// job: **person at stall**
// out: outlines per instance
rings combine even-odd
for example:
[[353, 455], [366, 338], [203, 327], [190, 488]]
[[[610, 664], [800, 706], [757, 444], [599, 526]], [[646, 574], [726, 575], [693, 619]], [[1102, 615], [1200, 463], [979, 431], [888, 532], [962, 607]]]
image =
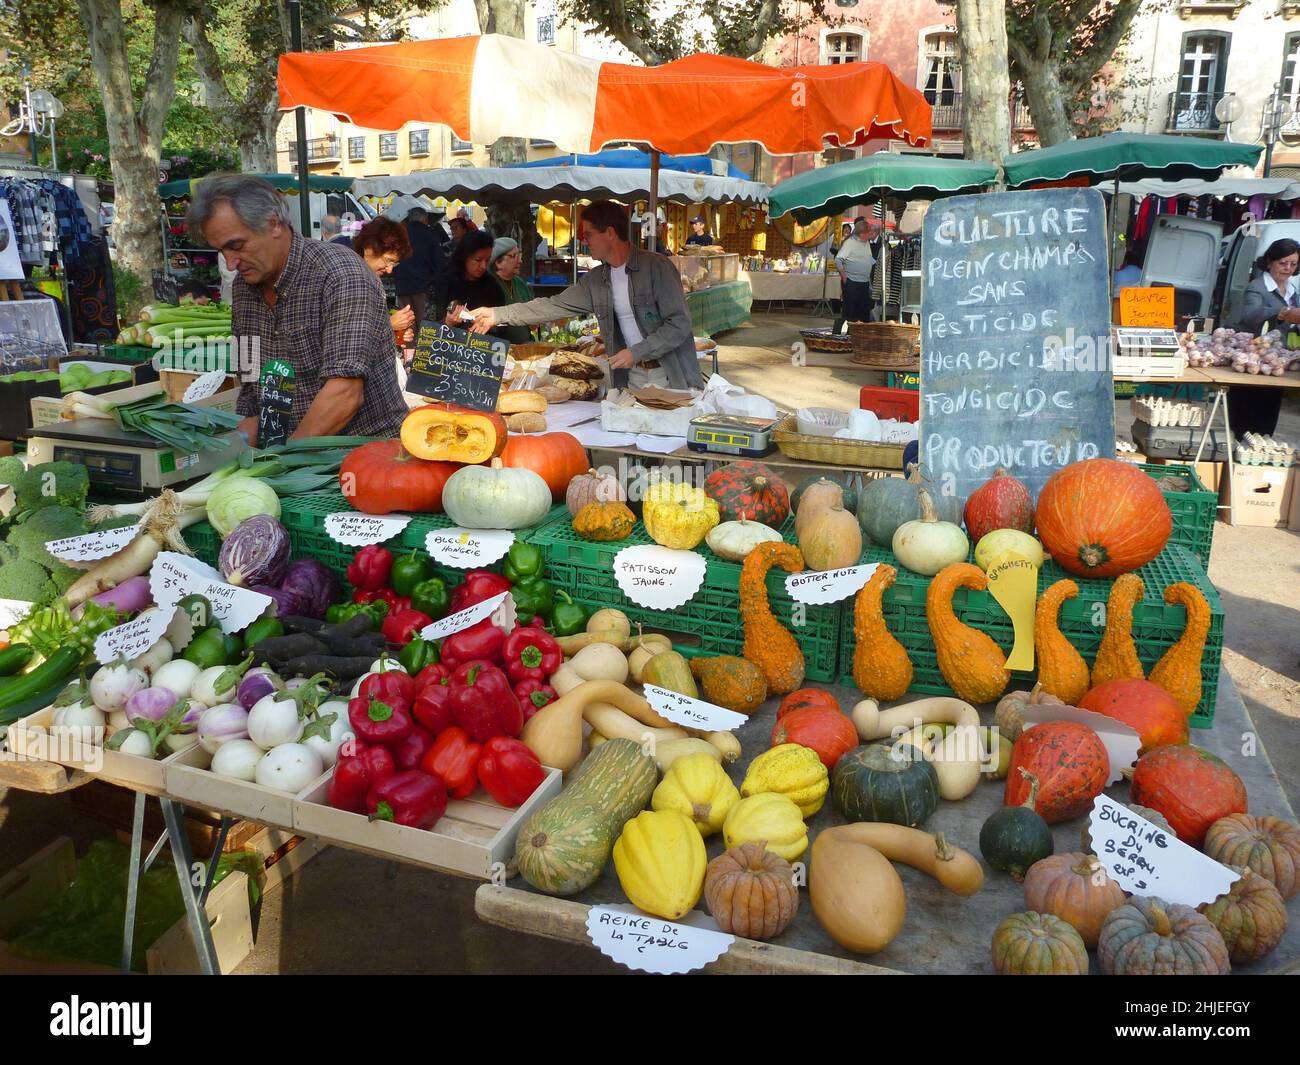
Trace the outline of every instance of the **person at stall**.
[[320, 226], [320, 239], [324, 242], [331, 242], [342, 234], [342, 224], [339, 216], [332, 214], [326, 214], [321, 217]]
[[[1233, 322], [1225, 323], [1238, 330], [1258, 334], [1270, 321], [1285, 337], [1300, 330], [1300, 280], [1296, 277], [1300, 264], [1300, 243], [1287, 237], [1272, 242], [1255, 264], [1257, 274], [1245, 289], [1240, 309]], [[1283, 390], [1277, 387], [1234, 385], [1228, 391], [1228, 416], [1234, 434], [1240, 437], [1249, 431], [1269, 436], [1275, 431], [1280, 412]]]
[[634, 247], [629, 240], [630, 227], [627, 209], [611, 201], [596, 201], [583, 209], [578, 235], [601, 264], [555, 297], [533, 299], [523, 304], [474, 306], [474, 332], [485, 332], [502, 325], [534, 325], [570, 317], [596, 315], [609, 357], [615, 387], [656, 385], [681, 390], [703, 387], [691, 321], [677, 269], [668, 258]]
[[[394, 272], [401, 261], [409, 257], [411, 248], [406, 231], [401, 224], [381, 216], [366, 223], [351, 240], [351, 248], [361, 256], [367, 267], [379, 278]], [[390, 321], [397, 344], [406, 345], [413, 341], [414, 327], [419, 319], [411, 306], [407, 305], [390, 312]]]
[[391, 272], [399, 308], [411, 308], [416, 322], [425, 320], [428, 300], [427, 292], [443, 266], [442, 249], [429, 225], [427, 212], [423, 208], [412, 207], [405, 217], [405, 234], [408, 239], [408, 252]]
[[[517, 242], [511, 238], [503, 237], [495, 239], [492, 248], [491, 274], [501, 287], [505, 296], [506, 305], [526, 303], [532, 299], [532, 293], [523, 278], [519, 276], [522, 263], [522, 253]], [[498, 327], [493, 333], [512, 343], [527, 343], [534, 340], [532, 332], [526, 325]]]
[[836, 256], [836, 261], [841, 277], [842, 305], [840, 317], [835, 320], [832, 332], [839, 335], [845, 323], [854, 321], [863, 322], [871, 320], [872, 305], [871, 292], [871, 277], [875, 262], [875, 256], [872, 249], [873, 229], [865, 218], [859, 218], [854, 222], [852, 235], [845, 240]]
[[466, 328], [466, 323], [459, 318], [460, 309], [466, 308], [502, 306], [508, 301], [502, 287], [491, 275], [490, 268], [493, 256], [493, 239], [478, 229], [465, 234], [459, 241], [436, 283], [435, 296], [437, 318], [456, 328]]
[[669, 241], [669, 223], [665, 220], [660, 220], [658, 224], [658, 229], [655, 244], [655, 252], [661, 255], [670, 256], [673, 254]]
[[692, 232], [684, 242], [688, 245], [713, 246], [717, 243], [709, 232], [706, 218], [702, 215], [697, 215], [691, 219]]
[[306, 239], [292, 229], [289, 202], [268, 182], [251, 174], [212, 175], [197, 184], [186, 220], [237, 274], [232, 287], [232, 333], [253, 345], [252, 366], [246, 370], [236, 409], [244, 418], [239, 426], [250, 442], [260, 447], [274, 446], [288, 438], [336, 435], [395, 436], [408, 410], [397, 383], [392, 330], [380, 281], [348, 247]]
[[832, 241], [831, 252], [832, 257], [836, 256], [843, 245], [851, 236], [853, 232], [853, 223], [846, 222], [842, 224], [840, 232]]

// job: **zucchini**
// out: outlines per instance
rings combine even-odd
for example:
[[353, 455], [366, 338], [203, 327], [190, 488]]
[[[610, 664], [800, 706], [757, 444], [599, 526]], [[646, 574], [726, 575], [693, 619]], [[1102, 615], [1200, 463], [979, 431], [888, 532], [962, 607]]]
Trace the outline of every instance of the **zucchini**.
[[34, 653], [33, 649], [25, 644], [17, 643], [0, 650], [0, 677], [6, 677], [14, 675], [29, 662]]
[[82, 659], [82, 650], [77, 647], [61, 647], [36, 668], [25, 674], [0, 680], [0, 717], [5, 716], [6, 712], [19, 704], [24, 704], [40, 693], [53, 688], [50, 700], [54, 698], [78, 668]]

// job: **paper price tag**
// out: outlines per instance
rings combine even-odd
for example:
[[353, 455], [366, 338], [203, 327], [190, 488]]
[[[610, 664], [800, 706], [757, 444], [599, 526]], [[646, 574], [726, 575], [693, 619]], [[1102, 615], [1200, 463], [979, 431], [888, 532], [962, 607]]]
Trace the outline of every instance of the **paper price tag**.
[[71, 563], [93, 561], [111, 556], [128, 546], [140, 533], [139, 527], [131, 526], [50, 541], [46, 545], [47, 551], [63, 561]]
[[6, 599], [0, 599], [0, 628], [7, 628], [22, 620], [31, 612], [33, 604], [26, 601]]
[[988, 590], [1013, 621], [1014, 645], [1006, 661], [1006, 669], [1028, 672], [1034, 668], [1034, 627], [1038, 566], [1015, 552], [1007, 552], [996, 559], [988, 570]]
[[426, 549], [434, 560], [456, 568], [472, 569], [488, 565], [502, 558], [516, 539], [515, 534], [508, 530], [469, 530], [457, 527], [428, 532], [426, 539]]
[[657, 974], [680, 974], [689, 972], [714, 962], [726, 952], [735, 940], [734, 936], [720, 931], [711, 919], [702, 914], [693, 914], [682, 921], [672, 922], [647, 915], [630, 906], [604, 905], [589, 907], [587, 929], [590, 940], [607, 957], [630, 968]]
[[732, 731], [748, 720], [745, 716], [731, 710], [666, 689], [646, 684], [644, 688], [645, 697], [655, 711], [676, 724], [706, 731]]
[[187, 388], [183, 396], [183, 403], [194, 403], [214, 395], [220, 390], [226, 379], [227, 374], [224, 369], [217, 369], [203, 374], [196, 378]]
[[324, 522], [325, 531], [333, 540], [346, 546], [359, 547], [384, 543], [401, 533], [410, 522], [411, 517], [366, 515], [354, 512], [341, 512], [327, 515]]
[[513, 598], [508, 591], [435, 621], [421, 630], [420, 636], [427, 640], [441, 640], [491, 617], [494, 624], [508, 632], [513, 629], [516, 618]]
[[158, 643], [170, 625], [174, 612], [174, 607], [146, 612], [139, 617], [103, 632], [96, 640], [94, 648], [97, 661], [104, 664], [122, 660], [129, 661], [146, 652]]
[[160, 552], [150, 572], [150, 588], [155, 604], [164, 610], [175, 605], [184, 595], [197, 594], [204, 596], [211, 603], [213, 614], [224, 633], [231, 634], [240, 631], [262, 616], [273, 601], [269, 596], [231, 585], [222, 580], [220, 573], [198, 560], [173, 552]]
[[810, 605], [824, 605], [837, 602], [856, 594], [871, 578], [880, 564], [874, 563], [865, 565], [819, 572], [809, 571], [788, 575], [785, 580], [787, 592], [797, 601]]
[[1109, 765], [1108, 785], [1121, 780], [1121, 771], [1136, 762], [1141, 741], [1137, 732], [1129, 726], [1106, 716], [1078, 708], [1053, 704], [1040, 704], [1025, 707], [1022, 715], [1025, 729], [1050, 721], [1065, 720], [1078, 722], [1092, 729], [1098, 736], [1107, 750]]
[[1170, 903], [1193, 907], [1212, 901], [1225, 893], [1239, 877], [1230, 869], [1182, 842], [1173, 833], [1167, 832], [1104, 795], [1099, 795], [1094, 801], [1089, 824], [1089, 833], [1094, 851], [1109, 876], [1128, 892], [1139, 895], [1156, 896]]
[[679, 608], [695, 596], [703, 581], [707, 569], [704, 557], [692, 551], [673, 550], [656, 545], [638, 545], [620, 550], [613, 560], [613, 569], [616, 580], [625, 595], [637, 605], [657, 610], [669, 610]]

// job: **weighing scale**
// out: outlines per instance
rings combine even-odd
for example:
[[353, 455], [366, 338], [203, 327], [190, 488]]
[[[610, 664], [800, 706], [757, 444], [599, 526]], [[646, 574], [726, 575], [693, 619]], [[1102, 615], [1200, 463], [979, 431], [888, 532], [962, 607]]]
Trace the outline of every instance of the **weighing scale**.
[[128, 495], [143, 496], [203, 477], [229, 462], [234, 455], [249, 446], [238, 429], [219, 434], [226, 446], [192, 453], [184, 453], [150, 437], [121, 429], [115, 421], [97, 418], [79, 418], [54, 425], [31, 428], [28, 432], [27, 451], [32, 463], [66, 460], [87, 467], [91, 487]]
[[691, 419], [688, 436], [688, 449], [700, 452], [714, 452], [760, 458], [775, 449], [771, 434], [778, 420], [774, 419], [728, 415], [702, 415]]

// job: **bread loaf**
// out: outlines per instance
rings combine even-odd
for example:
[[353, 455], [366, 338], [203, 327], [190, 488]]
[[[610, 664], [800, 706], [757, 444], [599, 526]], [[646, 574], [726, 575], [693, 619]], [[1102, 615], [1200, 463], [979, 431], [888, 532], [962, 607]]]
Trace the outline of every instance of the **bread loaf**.
[[505, 419], [507, 428], [510, 432], [522, 433], [546, 432], [547, 424], [545, 417], [539, 413], [533, 412], [524, 412], [510, 415]]
[[497, 412], [506, 415], [510, 415], [529, 412], [541, 414], [545, 412], [547, 405], [547, 398], [539, 392], [531, 389], [512, 389], [499, 392], [497, 402]]

